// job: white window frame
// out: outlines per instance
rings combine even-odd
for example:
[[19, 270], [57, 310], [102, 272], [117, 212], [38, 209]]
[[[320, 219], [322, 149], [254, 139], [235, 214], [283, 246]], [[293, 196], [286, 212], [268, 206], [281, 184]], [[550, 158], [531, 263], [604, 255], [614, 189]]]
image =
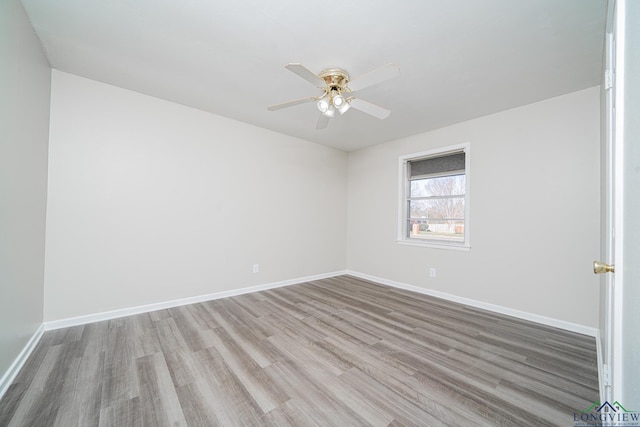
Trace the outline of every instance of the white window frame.
[[[441, 249], [458, 250], [466, 251], [470, 250], [470, 206], [470, 171], [471, 173], [470, 162], [471, 157], [470, 142], [464, 143], [401, 156], [399, 158], [399, 197], [398, 204], [399, 208], [398, 225], [398, 237], [397, 242], [400, 244]], [[465, 152], [465, 196], [464, 241], [450, 241], [438, 239], [418, 239], [409, 237], [407, 230], [407, 200], [409, 188], [409, 182], [407, 168], [408, 162], [431, 157], [438, 157], [456, 153], [457, 152]]]

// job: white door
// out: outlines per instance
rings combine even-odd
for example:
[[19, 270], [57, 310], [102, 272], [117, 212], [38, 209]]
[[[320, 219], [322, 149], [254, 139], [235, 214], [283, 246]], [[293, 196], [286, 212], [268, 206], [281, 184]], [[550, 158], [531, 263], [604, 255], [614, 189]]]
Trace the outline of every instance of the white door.
[[[601, 287], [600, 322], [602, 357], [601, 398], [611, 403], [617, 403], [640, 415], [640, 118], [640, 0], [611, 0], [609, 4], [606, 37], [606, 71], [603, 80], [603, 109], [604, 121], [602, 209], [602, 242]], [[608, 266], [613, 267], [615, 262], [615, 272], [608, 272]]]
[[615, 1], [610, 1], [607, 19], [605, 41], [605, 69], [602, 84], [603, 95], [601, 99], [603, 109], [604, 119], [602, 124], [604, 128], [603, 148], [601, 152], [601, 202], [602, 206], [601, 233], [601, 247], [600, 262], [594, 262], [594, 273], [601, 274], [600, 283], [601, 288], [600, 297], [600, 322], [601, 340], [599, 344], [602, 351], [600, 392], [601, 401], [612, 401], [612, 374], [613, 352], [614, 321], [613, 317], [615, 300], [614, 295], [615, 277], [608, 267], [614, 267], [615, 251], [615, 134], [615, 23]]
[[616, 99], [615, 128], [615, 179], [614, 183], [615, 201], [615, 224], [616, 230], [615, 251], [616, 273], [613, 310], [612, 399], [618, 399], [628, 409], [640, 415], [640, 0], [618, 0], [616, 6], [616, 49], [615, 53], [616, 71], [615, 95]]

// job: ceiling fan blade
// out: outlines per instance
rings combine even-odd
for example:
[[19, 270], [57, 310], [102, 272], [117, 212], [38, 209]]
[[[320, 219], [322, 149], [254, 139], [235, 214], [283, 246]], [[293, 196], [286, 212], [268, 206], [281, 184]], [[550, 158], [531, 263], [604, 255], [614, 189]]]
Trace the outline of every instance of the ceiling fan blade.
[[314, 85], [317, 87], [322, 89], [326, 86], [326, 82], [317, 75], [299, 63], [290, 63], [285, 66], [286, 68]]
[[387, 109], [377, 105], [361, 99], [355, 98], [349, 101], [351, 107], [358, 110], [375, 117], [379, 119], [385, 119], [390, 115], [391, 111]]
[[321, 113], [318, 120], [316, 127], [318, 130], [326, 128], [329, 122], [329, 120], [330, 118], [326, 116]]
[[357, 91], [367, 87], [372, 86], [400, 75], [399, 65], [393, 64], [387, 64], [362, 75], [352, 80], [348, 83], [348, 87], [353, 91]]
[[317, 97], [306, 97], [308, 98], [303, 98], [286, 102], [270, 106], [267, 109], [271, 111], [274, 111], [302, 104], [311, 102], [316, 101]]

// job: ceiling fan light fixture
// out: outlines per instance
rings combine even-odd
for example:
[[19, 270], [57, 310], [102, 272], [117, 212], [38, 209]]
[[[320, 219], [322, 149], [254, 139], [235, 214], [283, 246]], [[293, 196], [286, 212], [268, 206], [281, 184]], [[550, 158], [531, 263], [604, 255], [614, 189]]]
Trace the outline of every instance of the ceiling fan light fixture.
[[318, 110], [324, 114], [330, 110], [331, 105], [329, 101], [326, 97], [322, 97], [322, 98], [318, 100], [317, 105]]
[[335, 115], [336, 108], [331, 104], [330, 103], [326, 111], [323, 111], [322, 114], [327, 117], [334, 117]]
[[348, 111], [351, 106], [347, 100], [345, 100], [344, 105], [343, 105], [339, 108], [337, 108], [338, 112], [342, 115], [343, 114], [347, 111]]
[[333, 96], [332, 100], [333, 102], [333, 104], [338, 110], [346, 104], [346, 100], [345, 99], [341, 94], [337, 93], [337, 94]]

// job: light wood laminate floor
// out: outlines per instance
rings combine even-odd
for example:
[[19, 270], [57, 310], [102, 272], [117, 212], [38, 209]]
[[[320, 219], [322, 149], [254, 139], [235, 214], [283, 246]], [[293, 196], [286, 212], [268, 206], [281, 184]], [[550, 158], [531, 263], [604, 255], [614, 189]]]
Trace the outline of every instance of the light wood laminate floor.
[[355, 426], [506, 425], [510, 426], [573, 425], [573, 413], [589, 407], [598, 397], [595, 339], [347, 276], [333, 278], [47, 332], [0, 403], [0, 426]]

